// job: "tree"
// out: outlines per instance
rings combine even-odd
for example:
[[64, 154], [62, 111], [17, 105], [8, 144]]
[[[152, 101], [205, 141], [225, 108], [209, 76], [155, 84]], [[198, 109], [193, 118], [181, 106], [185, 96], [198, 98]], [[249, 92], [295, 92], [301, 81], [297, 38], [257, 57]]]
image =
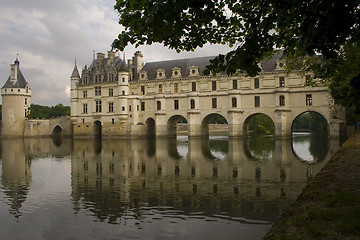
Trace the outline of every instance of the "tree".
[[30, 109], [30, 114], [29, 118], [34, 119], [38, 119], [36, 118], [43, 119], [48, 119], [63, 116], [69, 116], [70, 114], [70, 108], [69, 106], [65, 106], [61, 104], [57, 104], [56, 106], [50, 106], [52, 107], [46, 106], [44, 106], [35, 104], [31, 104]]
[[[345, 46], [353, 46], [359, 49], [360, 39], [360, 0], [256, 0], [117, 0], [114, 7], [120, 14], [119, 24], [123, 25], [125, 28], [113, 42], [112, 47], [116, 49], [123, 50], [128, 44], [143, 45], [157, 42], [177, 51], [191, 51], [207, 43], [227, 44], [235, 48], [226, 54], [217, 56], [205, 70], [206, 74], [222, 72], [229, 74], [235, 74], [240, 70], [251, 76], [257, 75], [260, 70], [257, 63], [265, 58], [274, 55], [279, 49], [283, 49], [289, 71], [300, 68], [306, 71], [313, 71], [317, 79], [321, 78], [327, 83], [332, 81], [334, 75], [340, 71], [347, 56], [344, 50]], [[360, 73], [360, 62], [358, 59], [354, 68], [354, 72]], [[319, 62], [318, 54], [322, 54]]]

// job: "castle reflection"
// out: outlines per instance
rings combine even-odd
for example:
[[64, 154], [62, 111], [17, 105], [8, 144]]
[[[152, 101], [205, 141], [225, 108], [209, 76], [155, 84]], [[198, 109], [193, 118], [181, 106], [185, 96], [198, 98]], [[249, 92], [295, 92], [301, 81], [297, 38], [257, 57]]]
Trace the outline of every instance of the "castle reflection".
[[[296, 140], [264, 138], [232, 139], [218, 137], [211, 139], [192, 138], [152, 139], [105, 139], [101, 140], [87, 139], [1, 139], [2, 155], [1, 191], [5, 193], [3, 197], [9, 207], [9, 212], [17, 217], [21, 215], [21, 207], [31, 189], [31, 162], [40, 158], [60, 158], [64, 156], [71, 156], [71, 191], [72, 202], [75, 213], [81, 210], [88, 211], [96, 220], [117, 223], [128, 217], [141, 220], [149, 214], [149, 209], [155, 209], [163, 214], [176, 212], [183, 215], [212, 216], [225, 216], [236, 221], [247, 219], [262, 221], [272, 221], [294, 201], [308, 180], [317, 173], [339, 146], [336, 142], [328, 143], [326, 150], [313, 150], [317, 147], [308, 145], [311, 154], [318, 154], [311, 163], [299, 159]], [[307, 141], [301, 138], [301, 144]], [[309, 139], [308, 144], [315, 142]]]
[[[294, 201], [308, 180], [321, 169], [330, 155], [326, 154], [324, 161], [317, 161], [310, 164], [300, 160], [294, 153], [291, 140], [269, 138], [247, 139], [229, 139], [225, 138], [205, 139], [198, 138], [172, 139], [165, 139], [102, 140], [100, 149], [97, 145], [101, 142], [86, 140], [75, 140], [72, 156], [72, 195], [76, 211], [83, 209], [91, 211], [98, 220], [116, 223], [129, 216], [141, 220], [146, 214], [148, 208], [165, 209], [172, 209], [186, 215], [196, 213], [205, 216], [225, 215], [236, 218], [240, 218], [272, 221], [286, 208]], [[333, 149], [337, 147], [337, 143], [332, 145]], [[328, 147], [325, 151], [330, 152]]]

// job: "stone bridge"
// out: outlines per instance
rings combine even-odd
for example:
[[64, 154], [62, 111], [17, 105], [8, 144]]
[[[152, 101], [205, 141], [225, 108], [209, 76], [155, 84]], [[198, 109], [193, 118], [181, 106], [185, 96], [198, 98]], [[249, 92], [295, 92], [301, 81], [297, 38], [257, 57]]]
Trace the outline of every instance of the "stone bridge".
[[64, 137], [68, 136], [68, 137], [72, 136], [72, 123], [70, 119], [70, 117], [57, 117], [59, 118], [47, 119], [26, 119], [25, 121], [24, 134], [25, 137], [48, 136], [64, 136]]

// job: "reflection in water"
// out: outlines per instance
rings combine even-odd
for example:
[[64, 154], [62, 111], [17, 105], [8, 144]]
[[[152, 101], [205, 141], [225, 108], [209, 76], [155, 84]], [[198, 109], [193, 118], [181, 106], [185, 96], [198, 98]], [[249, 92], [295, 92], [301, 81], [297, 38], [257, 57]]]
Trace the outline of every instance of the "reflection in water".
[[[9, 212], [20, 218], [27, 211], [36, 214], [40, 211], [29, 211], [34, 205], [47, 203], [48, 199], [39, 197], [25, 205], [37, 183], [33, 178], [39, 178], [46, 182], [54, 178], [54, 174], [47, 175], [54, 167], [52, 160], [56, 158], [58, 164], [67, 164], [67, 160], [59, 160], [60, 156], [71, 156], [71, 171], [61, 173], [69, 182], [69, 192], [56, 192], [57, 187], [51, 188], [56, 199], [72, 194], [70, 199], [51, 203], [51, 209], [61, 209], [54, 214], [45, 208], [41, 212], [55, 224], [59, 214], [61, 221], [61, 233], [58, 237], [68, 238], [82, 236], [90, 239], [94, 234], [93, 230], [112, 238], [172, 239], [181, 235], [183, 239], [197, 238], [204, 239], [235, 238], [240, 234], [248, 239], [260, 239], [270, 225], [296, 198], [305, 184], [325, 163], [337, 144], [328, 145], [327, 152], [315, 148], [314, 143], [320, 140], [310, 138], [292, 141], [283, 139], [265, 138], [231, 139], [216, 137], [212, 139], [192, 138], [188, 139], [182, 137], [178, 139], [98, 139], [62, 139], [61, 144], [50, 139], [24, 139], [2, 140], [2, 150], [1, 201], [6, 203]], [[310, 144], [309, 152], [316, 160], [311, 165], [298, 159], [298, 142]], [[19, 230], [35, 231], [34, 224], [23, 218], [24, 223], [16, 226]], [[122, 224], [121, 228], [112, 228], [99, 224], [102, 222], [113, 224]], [[49, 159], [42, 165], [33, 164], [34, 159]], [[5, 227], [12, 228], [11, 222], [0, 225], [0, 233]], [[72, 209], [66, 214], [64, 208], [70, 204]], [[37, 171], [38, 175], [30, 174], [30, 166], [32, 171]], [[78, 222], [77, 229], [72, 226], [72, 222]], [[7, 219], [6, 214], [0, 216], [0, 220]]]
[[310, 132], [302, 133], [293, 133], [293, 142], [292, 144], [294, 153], [300, 160], [305, 161], [311, 163], [315, 162], [319, 162], [325, 159], [328, 154], [330, 145], [329, 139], [326, 132], [324, 133], [318, 133], [316, 132], [312, 133]]

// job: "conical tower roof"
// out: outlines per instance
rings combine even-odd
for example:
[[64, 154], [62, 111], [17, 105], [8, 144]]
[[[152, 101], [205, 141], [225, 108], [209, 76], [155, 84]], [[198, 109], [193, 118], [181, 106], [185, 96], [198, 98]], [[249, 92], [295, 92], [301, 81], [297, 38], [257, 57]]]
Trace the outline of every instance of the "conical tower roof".
[[78, 70], [77, 67], [76, 62], [72, 73], [71, 78], [80, 78], [80, 75]]
[[25, 87], [29, 85], [28, 84], [20, 70], [19, 66], [20, 64], [18, 60], [17, 58], [14, 63], [16, 66], [17, 64], [17, 72], [16, 81], [12, 81], [10, 75], [2, 88], [27, 88]]

